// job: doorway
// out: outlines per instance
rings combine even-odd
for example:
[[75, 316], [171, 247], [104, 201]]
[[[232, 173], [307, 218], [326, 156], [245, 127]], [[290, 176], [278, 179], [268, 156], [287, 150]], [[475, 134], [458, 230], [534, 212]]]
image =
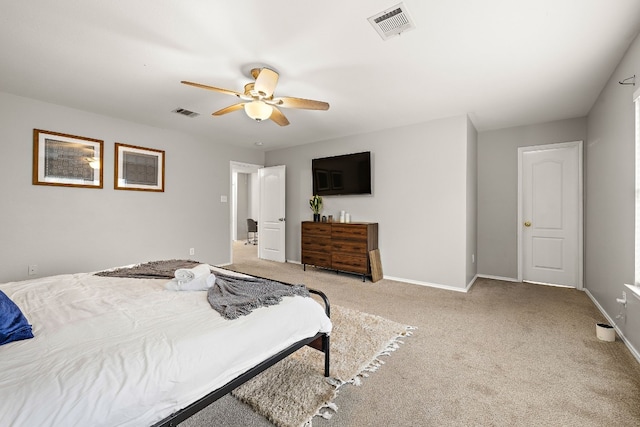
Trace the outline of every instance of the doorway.
[[[259, 192], [258, 171], [264, 166], [231, 161], [230, 163], [231, 183], [231, 207], [231, 222], [230, 261], [232, 264], [235, 257], [235, 252], [241, 249], [243, 257], [258, 257], [257, 245], [253, 245], [253, 241], [247, 243], [248, 237], [256, 237], [248, 232], [247, 221], [248, 217], [257, 221], [259, 214]], [[255, 241], [259, 244], [259, 238]]]
[[582, 170], [582, 141], [571, 142], [518, 148], [518, 280], [528, 282], [573, 287], [579, 289], [583, 288], [583, 193]]
[[[230, 263], [234, 263], [235, 253], [241, 249], [243, 258], [258, 258], [280, 262], [286, 262], [285, 252], [286, 234], [285, 214], [286, 208], [286, 169], [285, 165], [268, 167], [231, 161], [230, 165], [231, 183], [231, 215]], [[257, 242], [257, 246], [247, 241], [249, 237], [247, 219], [255, 219], [258, 223], [258, 233], [253, 235]]]

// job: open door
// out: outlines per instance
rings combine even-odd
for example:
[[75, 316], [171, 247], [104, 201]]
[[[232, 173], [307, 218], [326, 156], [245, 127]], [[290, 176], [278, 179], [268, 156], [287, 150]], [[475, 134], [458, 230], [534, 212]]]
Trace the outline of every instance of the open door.
[[280, 262], [285, 262], [285, 244], [286, 240], [285, 229], [285, 165], [279, 166], [261, 168], [258, 172], [260, 187], [260, 202], [258, 228], [259, 239], [258, 240], [258, 252], [260, 258]]

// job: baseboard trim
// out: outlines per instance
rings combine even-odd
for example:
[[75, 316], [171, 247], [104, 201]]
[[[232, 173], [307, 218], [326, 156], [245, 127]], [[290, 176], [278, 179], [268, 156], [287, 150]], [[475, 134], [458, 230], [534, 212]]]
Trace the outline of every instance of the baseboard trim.
[[606, 318], [610, 325], [614, 326], [615, 331], [626, 346], [640, 364], [640, 353], [626, 338], [621, 330], [614, 321], [605, 311], [603, 308], [595, 298], [589, 291], [588, 289], [584, 289], [584, 291], [605, 318]]
[[383, 279], [386, 279], [400, 282], [423, 286], [430, 287], [447, 290], [466, 293], [469, 289], [470, 285], [465, 288], [462, 288], [446, 285], [429, 282], [418, 281], [414, 280], [395, 277], [384, 275]]
[[475, 283], [478, 278], [479, 278], [478, 274], [476, 274], [467, 285], [466, 288], [466, 292], [468, 292]]
[[476, 275], [477, 278], [483, 278], [496, 280], [512, 282], [519, 282], [521, 281], [515, 278], [506, 277], [498, 276], [487, 275], [481, 274]]

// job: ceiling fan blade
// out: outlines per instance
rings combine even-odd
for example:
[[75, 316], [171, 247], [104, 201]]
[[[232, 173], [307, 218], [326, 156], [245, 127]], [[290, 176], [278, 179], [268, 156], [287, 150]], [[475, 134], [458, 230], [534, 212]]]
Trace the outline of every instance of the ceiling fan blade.
[[224, 89], [206, 85], [201, 84], [187, 81], [181, 81], [182, 84], [188, 85], [200, 88], [214, 91], [239, 97], [243, 96], [244, 95], [240, 93], [232, 90]]
[[268, 98], [272, 96], [278, 81], [279, 76], [278, 73], [268, 68], [262, 68], [256, 78], [254, 89], [264, 97]]
[[245, 103], [239, 103], [223, 108], [211, 114], [214, 116], [218, 116], [230, 113], [238, 110], [243, 108], [244, 104]]
[[289, 125], [289, 121], [279, 109], [273, 106], [273, 110], [270, 119], [280, 126], [285, 126]]
[[273, 99], [273, 104], [274, 104], [280, 107], [301, 109], [320, 110], [328, 110], [330, 106], [327, 102], [291, 97], [280, 97]]

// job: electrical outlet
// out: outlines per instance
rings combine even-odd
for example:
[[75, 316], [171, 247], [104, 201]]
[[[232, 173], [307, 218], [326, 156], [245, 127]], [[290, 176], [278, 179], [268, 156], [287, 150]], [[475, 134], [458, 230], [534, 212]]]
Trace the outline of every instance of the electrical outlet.
[[36, 265], [29, 265], [28, 268], [28, 274], [29, 276], [36, 275], [38, 270], [38, 266]]
[[195, 255], [195, 250], [194, 248], [190, 248], [189, 251], [189, 255]]
[[475, 254], [472, 254], [471, 259], [472, 263], [475, 263]]

